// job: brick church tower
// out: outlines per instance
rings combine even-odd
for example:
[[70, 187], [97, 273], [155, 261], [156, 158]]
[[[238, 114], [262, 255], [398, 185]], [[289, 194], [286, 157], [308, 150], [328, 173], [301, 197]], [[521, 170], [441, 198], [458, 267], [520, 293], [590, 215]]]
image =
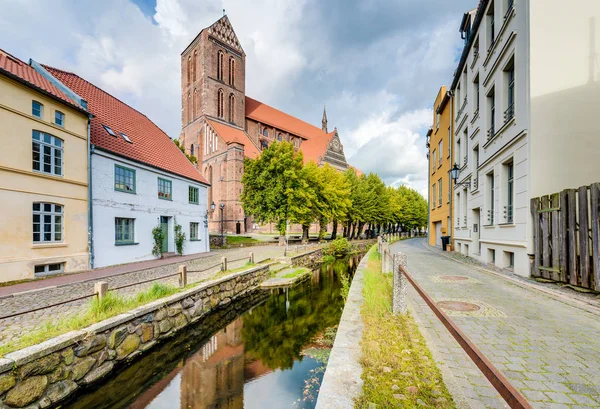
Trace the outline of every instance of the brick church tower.
[[[211, 231], [220, 231], [222, 219], [223, 229], [230, 232], [240, 231], [244, 233], [244, 216], [239, 197], [242, 188], [241, 179], [243, 168], [244, 144], [228, 143], [219, 137], [219, 128], [228, 128], [234, 135], [236, 130], [243, 133], [245, 120], [245, 68], [246, 56], [227, 16], [224, 16], [208, 28], [202, 30], [181, 55], [182, 123], [182, 131], [180, 137], [186, 151], [198, 158], [198, 168], [211, 185], [208, 204], [215, 203], [215, 211], [209, 210], [209, 227]], [[221, 205], [223, 205], [223, 217], [221, 218]]]

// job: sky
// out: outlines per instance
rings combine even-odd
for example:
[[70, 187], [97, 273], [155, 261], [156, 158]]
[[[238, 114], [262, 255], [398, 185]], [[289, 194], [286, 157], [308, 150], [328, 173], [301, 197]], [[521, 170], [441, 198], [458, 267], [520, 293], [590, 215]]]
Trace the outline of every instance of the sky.
[[463, 12], [476, 7], [477, 0], [111, 0], [0, 0], [0, 48], [26, 61], [30, 59], [74, 72], [142, 112], [173, 138], [178, 138], [181, 127], [180, 54], [202, 28], [209, 26], [226, 12], [246, 53], [246, 94], [319, 127], [326, 104], [330, 130], [337, 127], [348, 162], [366, 173], [375, 172], [390, 186], [405, 184], [416, 189], [427, 197], [427, 161], [424, 135], [433, 121], [432, 104], [440, 86], [450, 84], [463, 44], [458, 30]]

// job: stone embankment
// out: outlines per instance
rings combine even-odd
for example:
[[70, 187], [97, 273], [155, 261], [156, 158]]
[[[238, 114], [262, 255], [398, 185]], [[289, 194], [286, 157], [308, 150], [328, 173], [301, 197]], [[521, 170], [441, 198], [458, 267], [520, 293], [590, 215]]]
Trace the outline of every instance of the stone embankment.
[[145, 305], [127, 313], [116, 316], [81, 330], [68, 333], [34, 346], [11, 353], [0, 359], [0, 409], [15, 408], [41, 409], [54, 407], [81, 388], [92, 384], [123, 367], [128, 362], [149, 350], [162, 341], [172, 337], [183, 328], [196, 322], [213, 312], [256, 289], [269, 275], [269, 266], [261, 266], [205, 283], [193, 288]]

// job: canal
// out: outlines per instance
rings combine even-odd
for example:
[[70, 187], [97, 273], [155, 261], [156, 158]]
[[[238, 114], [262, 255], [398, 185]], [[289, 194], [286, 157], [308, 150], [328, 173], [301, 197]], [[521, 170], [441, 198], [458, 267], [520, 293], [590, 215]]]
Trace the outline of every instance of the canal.
[[314, 271], [309, 279], [289, 289], [258, 290], [217, 311], [158, 347], [94, 389], [83, 390], [62, 408], [71, 409], [96, 408], [169, 409], [298, 408], [313, 409], [352, 276], [361, 258], [355, 256], [322, 266]]

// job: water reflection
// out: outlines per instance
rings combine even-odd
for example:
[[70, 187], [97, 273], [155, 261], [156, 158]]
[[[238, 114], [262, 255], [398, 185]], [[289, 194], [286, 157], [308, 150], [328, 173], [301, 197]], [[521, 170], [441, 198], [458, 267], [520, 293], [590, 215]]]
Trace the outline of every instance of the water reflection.
[[[312, 278], [300, 286], [288, 289], [275, 289], [263, 296], [264, 302], [241, 314], [225, 310], [220, 311], [221, 319], [214, 319], [212, 328], [222, 329], [215, 333], [208, 324], [192, 329], [177, 339], [162, 345], [159, 350], [137, 362], [93, 393], [85, 394], [68, 408], [101, 408], [164, 409], [168, 408], [199, 409], [286, 408], [313, 408], [328, 354], [320, 340], [333, 327], [338, 324], [343, 307], [342, 290], [343, 277], [352, 273], [355, 262], [342, 261], [314, 272]], [[202, 341], [194, 346], [194, 340]]]

